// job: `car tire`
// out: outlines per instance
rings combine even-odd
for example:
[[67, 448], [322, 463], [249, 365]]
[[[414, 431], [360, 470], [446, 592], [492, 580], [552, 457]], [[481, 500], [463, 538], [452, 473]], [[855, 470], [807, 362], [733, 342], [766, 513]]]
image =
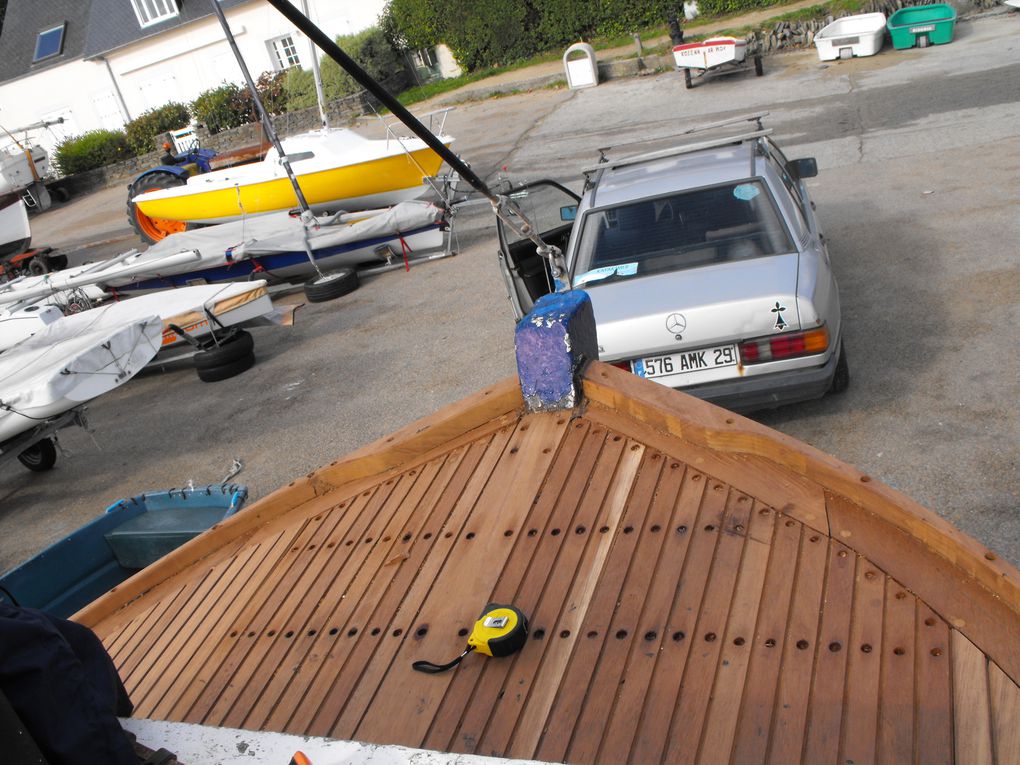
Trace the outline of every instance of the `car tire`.
[[50, 470], [55, 464], [57, 457], [57, 453], [54, 441], [49, 438], [44, 438], [21, 452], [17, 456], [18, 461], [28, 469], [35, 472], [42, 472]]
[[49, 272], [50, 269], [48, 264], [39, 257], [34, 257], [29, 262], [27, 268], [30, 275], [35, 276], [42, 276]]
[[840, 394], [844, 392], [848, 389], [850, 382], [850, 375], [845, 347], [845, 343], [842, 343], [841, 348], [834, 375], [830, 384], [829, 393], [836, 394]]
[[253, 354], [253, 339], [250, 333], [241, 329], [230, 330], [216, 345], [211, 339], [206, 341], [207, 347], [194, 355], [194, 364], [197, 369], [209, 369], [226, 365]]
[[253, 352], [249, 352], [248, 354], [237, 359], [219, 366], [207, 367], [196, 367], [196, 371], [200, 380], [204, 382], [215, 382], [225, 380], [237, 376], [252, 367], [255, 363], [255, 357]]
[[360, 282], [357, 272], [350, 268], [343, 268], [316, 278], [305, 283], [304, 290], [306, 298], [310, 303], [323, 302], [335, 299], [354, 291], [359, 287]]

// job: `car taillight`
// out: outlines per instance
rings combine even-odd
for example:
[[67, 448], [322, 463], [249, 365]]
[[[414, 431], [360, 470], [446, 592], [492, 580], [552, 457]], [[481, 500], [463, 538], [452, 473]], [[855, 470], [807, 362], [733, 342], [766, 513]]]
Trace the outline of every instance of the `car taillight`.
[[618, 361], [616, 362], [611, 362], [611, 365], [621, 369], [628, 372], [632, 371], [631, 361]]
[[822, 327], [810, 331], [780, 335], [744, 342], [738, 347], [743, 364], [753, 364], [817, 354], [825, 351], [829, 345], [828, 328]]

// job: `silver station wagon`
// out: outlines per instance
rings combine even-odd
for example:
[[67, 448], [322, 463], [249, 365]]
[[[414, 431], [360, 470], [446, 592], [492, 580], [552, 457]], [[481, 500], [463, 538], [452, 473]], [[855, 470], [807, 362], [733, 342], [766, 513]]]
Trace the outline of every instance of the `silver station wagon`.
[[[688, 131], [696, 143], [616, 161], [607, 159], [585, 170], [586, 181], [581, 198], [553, 181], [538, 181], [511, 190], [510, 196], [548, 242], [563, 250], [568, 279], [554, 279], [549, 262], [538, 254], [535, 245], [500, 222], [501, 265], [516, 317], [521, 318], [542, 294], [569, 286], [589, 292], [596, 318], [600, 358], [637, 374], [738, 411], [773, 407], [843, 391], [850, 381], [842, 339], [839, 297], [826, 246], [803, 180], [818, 174], [814, 158], [789, 161], [761, 127], [761, 113]], [[724, 128], [757, 121], [757, 129], [738, 135], [718, 135]]]

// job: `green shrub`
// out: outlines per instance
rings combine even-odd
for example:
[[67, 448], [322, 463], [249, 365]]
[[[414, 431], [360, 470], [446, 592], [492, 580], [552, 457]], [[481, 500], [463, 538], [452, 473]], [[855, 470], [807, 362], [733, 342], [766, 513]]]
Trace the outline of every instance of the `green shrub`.
[[317, 100], [313, 75], [311, 71], [302, 69], [298, 67], [292, 67], [286, 71], [283, 83], [283, 88], [286, 99], [286, 110], [291, 111], [312, 107], [317, 104]]
[[63, 175], [70, 175], [105, 166], [136, 155], [129, 146], [126, 134], [122, 131], [116, 131], [99, 129], [67, 138], [56, 147], [54, 154], [55, 164]]
[[172, 102], [160, 107], [146, 111], [136, 118], [125, 125], [125, 131], [128, 143], [136, 154], [143, 154], [161, 148], [159, 137], [165, 132], [178, 129], [188, 125], [191, 118], [187, 106], [180, 103]]
[[204, 91], [190, 104], [190, 109], [196, 120], [205, 125], [212, 134], [251, 122], [255, 119], [255, 110], [248, 90], [232, 83], [225, 83], [217, 87]]
[[[386, 83], [391, 90], [402, 90], [409, 81], [409, 75], [403, 55], [397, 50], [379, 27], [373, 27], [356, 34], [337, 37], [337, 44], [371, 76], [378, 81]], [[326, 101], [332, 101], [362, 90], [361, 86], [335, 62], [330, 58], [324, 56], [320, 63], [320, 69]]]

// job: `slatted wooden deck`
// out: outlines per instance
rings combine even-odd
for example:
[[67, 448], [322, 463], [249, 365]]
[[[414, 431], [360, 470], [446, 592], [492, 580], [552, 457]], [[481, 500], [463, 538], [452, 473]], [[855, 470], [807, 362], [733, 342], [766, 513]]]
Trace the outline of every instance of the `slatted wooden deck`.
[[[1020, 690], [1017, 686], [1015, 571], [913, 506], [899, 522], [882, 505], [893, 492], [788, 440], [761, 442], [765, 429], [695, 401], [677, 402], [651, 385], [596, 366], [608, 383], [590, 380], [584, 414], [520, 414], [511, 384], [485, 391], [458, 412], [447, 412], [278, 492], [79, 615], [104, 639], [136, 705], [136, 715], [233, 727], [294, 732], [446, 750], [571, 762], [999, 762], [1020, 762]], [[447, 660], [459, 652], [476, 614], [489, 601], [513, 602], [531, 617], [531, 635], [523, 652], [506, 660], [469, 656], [456, 671], [430, 676], [411, 671], [414, 659]], [[913, 517], [941, 536], [911, 542], [903, 529]], [[956, 563], [932, 550], [955, 549]]]

